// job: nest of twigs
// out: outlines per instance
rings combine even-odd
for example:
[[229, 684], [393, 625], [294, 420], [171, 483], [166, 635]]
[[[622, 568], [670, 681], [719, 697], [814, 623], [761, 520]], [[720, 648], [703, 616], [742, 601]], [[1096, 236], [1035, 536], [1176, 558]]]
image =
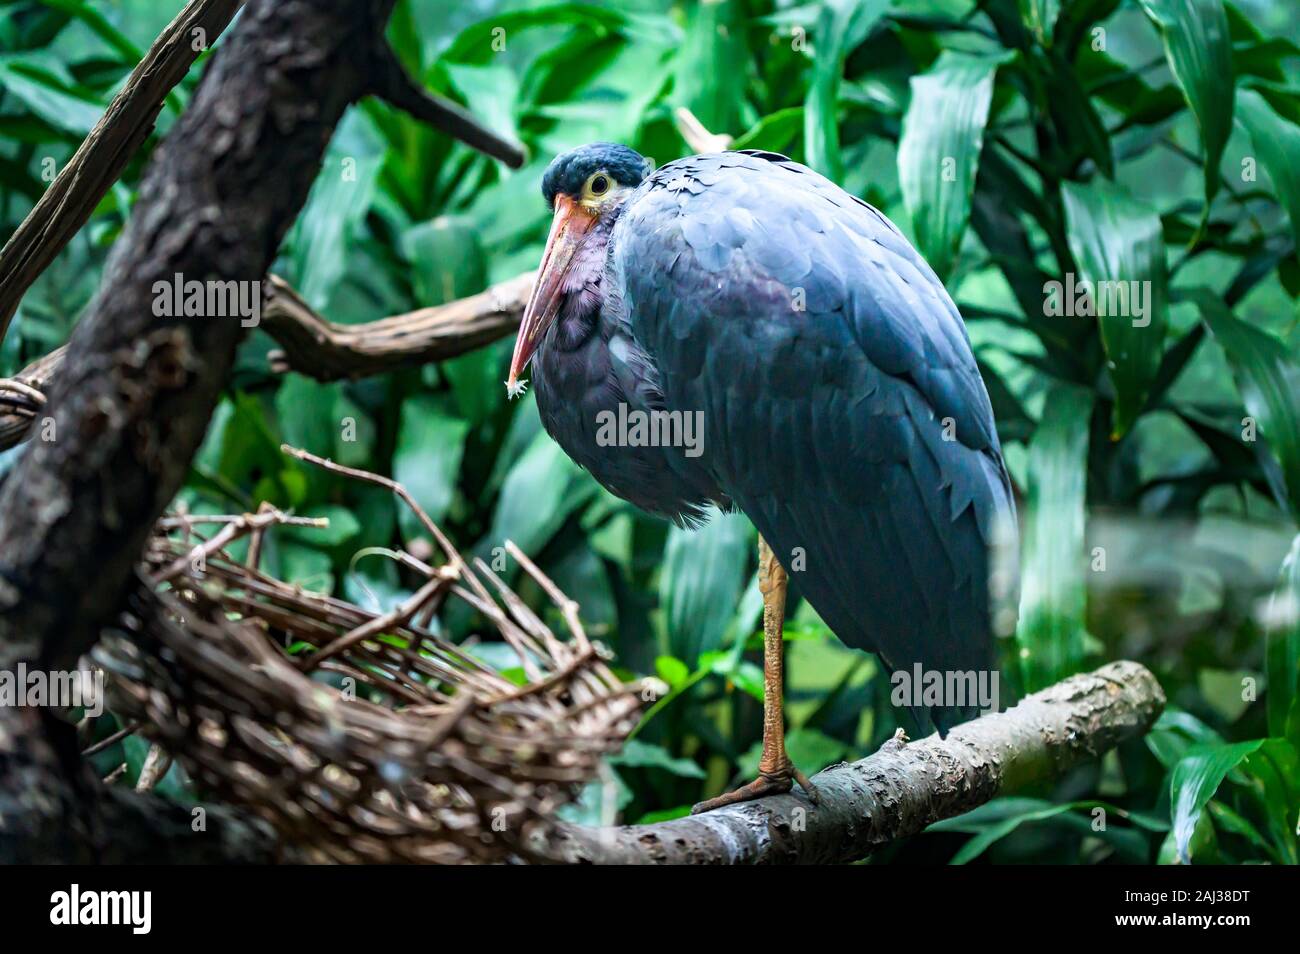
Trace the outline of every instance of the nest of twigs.
[[[248, 809], [275, 826], [291, 857], [322, 862], [479, 862], [531, 857], [543, 847], [557, 811], [597, 775], [601, 758], [620, 745], [658, 686], [622, 683], [605, 665], [602, 649], [585, 635], [575, 605], [515, 547], [506, 548], [560, 610], [566, 632], [556, 634], [479, 559], [469, 566], [399, 484], [285, 447], [286, 452], [329, 469], [391, 488], [415, 511], [446, 556], [443, 565], [430, 566], [406, 552], [394, 555], [427, 581], [387, 614], [276, 581], [257, 568], [264, 535], [279, 525], [313, 523], [264, 506], [255, 514], [208, 517], [172, 515], [161, 520], [146, 552], [141, 579], [120, 633], [102, 641], [97, 657], [109, 675], [110, 704], [121, 717], [138, 722], [142, 733], [181, 763], [205, 795]], [[514, 651], [525, 679], [512, 679], [436, 633], [438, 615], [449, 599], [467, 602]], [[244, 560], [231, 556], [233, 543], [249, 539]]]

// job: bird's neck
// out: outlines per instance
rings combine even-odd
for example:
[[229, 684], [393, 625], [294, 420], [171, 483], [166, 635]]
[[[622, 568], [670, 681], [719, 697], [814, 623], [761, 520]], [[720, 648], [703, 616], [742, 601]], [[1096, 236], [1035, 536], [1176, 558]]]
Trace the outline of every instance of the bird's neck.
[[605, 297], [603, 282], [614, 216], [603, 217], [589, 231], [581, 247], [576, 251], [562, 288], [563, 300], [548, 343], [563, 351], [571, 351], [585, 342], [595, 329]]

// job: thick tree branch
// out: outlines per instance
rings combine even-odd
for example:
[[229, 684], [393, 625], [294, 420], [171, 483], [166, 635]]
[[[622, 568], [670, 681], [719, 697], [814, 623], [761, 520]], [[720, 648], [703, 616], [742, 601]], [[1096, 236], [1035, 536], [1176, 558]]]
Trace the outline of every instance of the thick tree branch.
[[843, 863], [858, 860], [891, 841], [920, 832], [930, 823], [961, 814], [1033, 781], [1058, 777], [1070, 768], [1148, 730], [1164, 708], [1165, 696], [1152, 674], [1138, 663], [1119, 661], [1071, 678], [1028, 697], [1013, 709], [955, 727], [943, 741], [936, 735], [912, 743], [893, 740], [865, 760], [831, 767], [813, 778], [822, 802], [816, 807], [797, 794], [777, 796], [663, 823], [598, 830], [568, 827], [551, 850], [555, 860], [571, 863], [634, 864], [690, 864]]
[[[55, 431], [30, 446], [0, 489], [0, 670], [28, 660], [44, 669], [71, 670], [117, 611], [144, 542], [159, 515], [180, 487], [228, 374], [243, 330], [238, 315], [165, 317], [155, 313], [158, 283], [169, 285], [178, 273], [187, 280], [260, 283], [319, 170], [324, 148], [344, 110], [370, 87], [371, 55], [395, 0], [251, 0], [232, 34], [217, 52], [189, 108], [152, 157], [128, 226], [110, 256], [99, 294], [74, 332], [48, 400]], [[112, 803], [90, 784], [75, 749], [57, 745], [57, 729], [42, 733], [22, 708], [0, 707], [0, 795], [16, 809], [3, 817], [37, 842], [61, 843], [60, 832], [92, 829]]]
[[[198, 55], [220, 35], [241, 5], [242, 0], [192, 0], [162, 32], [88, 136], [0, 251], [0, 340], [23, 295], [83, 225], [151, 131], [168, 93], [180, 82]], [[202, 43], [195, 41], [202, 30]]]

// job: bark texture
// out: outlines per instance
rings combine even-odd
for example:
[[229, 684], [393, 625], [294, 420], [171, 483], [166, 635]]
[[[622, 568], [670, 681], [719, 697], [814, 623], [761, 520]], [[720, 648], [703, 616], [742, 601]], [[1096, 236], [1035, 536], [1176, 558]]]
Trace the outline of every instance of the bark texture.
[[41, 657], [55, 668], [70, 668], [91, 643], [97, 626], [111, 618], [144, 541], [163, 508], [180, 487], [244, 332], [238, 316], [159, 317], [154, 314], [155, 282], [171, 283], [178, 272], [187, 280], [260, 282], [319, 169], [325, 145], [345, 107], [367, 91], [370, 39], [386, 20], [392, 0], [364, 2], [252, 2], [203, 79], [192, 105], [156, 153], [146, 172], [132, 219], [109, 259], [101, 291], [72, 336], [48, 402], [55, 426], [55, 438], [35, 441], [4, 485], [0, 509], [0, 641], [43, 639]]
[[[0, 489], [0, 670], [24, 661], [46, 669], [74, 669], [99, 632], [114, 616], [144, 541], [164, 507], [179, 490], [231, 365], [243, 329], [238, 317], [160, 317], [154, 314], [155, 283], [174, 279], [260, 282], [319, 169], [323, 151], [345, 107], [368, 91], [376, 50], [394, 0], [252, 0], [226, 42], [218, 49], [192, 103], [150, 161], [130, 222], [111, 254], [99, 294], [71, 338], [47, 403], [56, 430], [33, 443]], [[0, 706], [0, 817], [29, 844], [47, 847], [46, 860], [121, 860], [164, 844], [167, 833], [180, 833], [174, 813], [155, 811], [157, 799], [103, 789], [79, 756], [72, 728], [45, 711]], [[258, 827], [236, 824], [239, 835], [177, 842], [165, 857], [186, 861], [186, 844], [210, 860], [225, 844], [230, 861], [269, 857], [269, 840], [255, 838]], [[0, 839], [0, 852], [20, 849]]]
[[1135, 662], [1121, 661], [1069, 679], [1030, 696], [1011, 710], [957, 726], [942, 740], [936, 735], [912, 743], [895, 738], [867, 759], [831, 767], [812, 778], [822, 802], [815, 807], [799, 794], [774, 796], [663, 823], [598, 830], [568, 827], [552, 847], [552, 858], [565, 863], [628, 864], [712, 864], [843, 863], [862, 859], [884, 844], [921, 831], [931, 823], [960, 814], [1033, 781], [1059, 776], [1070, 768], [1148, 730], [1163, 709], [1166, 698], [1151, 672]]

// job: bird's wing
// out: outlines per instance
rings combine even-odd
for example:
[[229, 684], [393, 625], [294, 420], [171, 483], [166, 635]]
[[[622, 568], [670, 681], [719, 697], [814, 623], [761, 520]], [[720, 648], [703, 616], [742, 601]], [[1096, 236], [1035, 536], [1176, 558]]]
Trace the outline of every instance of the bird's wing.
[[[896, 670], [988, 672], [993, 666], [989, 589], [990, 552], [1015, 517], [990, 405], [959, 314], [932, 270], [886, 218], [806, 167], [769, 153], [727, 153], [677, 161], [658, 170], [635, 194], [615, 230], [611, 267], [635, 338], [654, 360], [667, 405], [702, 415], [704, 460], [716, 479], [774, 548], [795, 584], [843, 641], [878, 653]], [[931, 713], [941, 726], [971, 715], [968, 708]]]

